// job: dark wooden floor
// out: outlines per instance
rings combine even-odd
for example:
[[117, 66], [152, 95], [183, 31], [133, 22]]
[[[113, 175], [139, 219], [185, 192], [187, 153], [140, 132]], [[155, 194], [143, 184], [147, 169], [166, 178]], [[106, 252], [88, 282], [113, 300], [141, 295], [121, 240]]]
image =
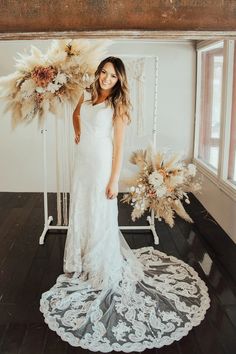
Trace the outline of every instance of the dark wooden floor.
[[[38, 240], [43, 228], [43, 198], [41, 193], [0, 193], [0, 269], [1, 273], [0, 282], [0, 354], [54, 354], [89, 353], [88, 351], [72, 347], [63, 341], [44, 324], [42, 315], [39, 311], [39, 301], [41, 293], [49, 289], [55, 282], [56, 277], [62, 272], [62, 265], [65, 237], [65, 233], [57, 231], [48, 233], [45, 244], [39, 247]], [[195, 268], [208, 287], [211, 299], [211, 305], [203, 322], [197, 327], [191, 330], [187, 336], [169, 346], [156, 350], [146, 350], [145, 353], [172, 354], [231, 354], [236, 353], [236, 246], [217, 224], [197, 200], [192, 196], [188, 210], [196, 223], [189, 224], [176, 217], [176, 226], [172, 229], [160, 221], [155, 225], [160, 238], [160, 244], [156, 247], [162, 251], [180, 258]], [[142, 233], [135, 233], [131, 232], [123, 234], [132, 248], [137, 248], [147, 245], [153, 245], [153, 240], [150, 232]], [[120, 224], [131, 224], [129, 206], [120, 203]], [[50, 215], [55, 215], [55, 195], [49, 195]], [[145, 223], [145, 217], [138, 222]]]

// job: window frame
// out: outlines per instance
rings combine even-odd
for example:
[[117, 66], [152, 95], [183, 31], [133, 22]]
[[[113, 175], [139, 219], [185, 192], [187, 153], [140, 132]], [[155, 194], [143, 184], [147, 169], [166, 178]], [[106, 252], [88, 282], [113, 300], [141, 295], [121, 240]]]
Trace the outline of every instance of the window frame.
[[[218, 40], [216, 41], [205, 41], [198, 44], [196, 48], [197, 61], [196, 80], [196, 94], [195, 117], [194, 144], [193, 150], [194, 152], [193, 160], [200, 172], [211, 180], [217, 187], [228, 195], [232, 199], [236, 201], [236, 185], [228, 179], [229, 154], [230, 152], [230, 130], [231, 126], [233, 83], [234, 57], [234, 40]], [[211, 168], [210, 166], [198, 157], [200, 132], [201, 108], [201, 72], [202, 68], [201, 57], [201, 52], [218, 48], [221, 43], [224, 42], [223, 52], [224, 60], [223, 64], [222, 85], [221, 108], [220, 139], [219, 144], [219, 154], [218, 169]]]

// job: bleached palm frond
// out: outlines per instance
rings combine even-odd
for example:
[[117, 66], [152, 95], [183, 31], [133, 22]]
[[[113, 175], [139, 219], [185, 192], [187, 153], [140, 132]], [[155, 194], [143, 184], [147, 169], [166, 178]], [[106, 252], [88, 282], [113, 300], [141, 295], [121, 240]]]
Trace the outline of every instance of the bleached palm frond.
[[42, 103], [40, 108], [37, 112], [38, 118], [38, 125], [39, 129], [42, 129], [43, 125], [44, 127], [44, 122], [48, 112], [49, 112], [50, 104], [50, 103], [49, 99], [45, 99]]
[[47, 49], [46, 54], [47, 57], [52, 57], [52, 58], [57, 55], [58, 52], [65, 52], [65, 49], [66, 45], [71, 41], [68, 39], [55, 39], [51, 41], [51, 44], [49, 48]]
[[50, 103], [49, 99], [47, 99], [43, 101], [41, 107], [43, 116], [44, 115], [46, 115], [49, 110], [50, 104]]
[[172, 213], [170, 212], [168, 213], [164, 213], [162, 216], [162, 217], [168, 225], [172, 228], [174, 225], [174, 217]]
[[109, 40], [97, 40], [92, 43], [91, 41], [91, 45], [90, 48], [85, 52], [83, 57], [85, 61], [88, 66], [88, 71], [93, 72], [94, 72], [98, 64], [104, 57], [106, 53], [107, 49], [107, 47], [111, 45], [113, 41]]
[[173, 208], [178, 215], [182, 218], [188, 222], [193, 223], [193, 221], [189, 215], [185, 210], [180, 200], [176, 199], [174, 203], [172, 205]]
[[157, 170], [162, 168], [163, 163], [164, 159], [164, 154], [161, 152], [157, 152], [154, 158], [153, 157], [154, 163], [154, 167], [153, 165], [154, 169], [156, 169]]
[[60, 103], [58, 98], [57, 97], [53, 97], [50, 102], [49, 111], [50, 112], [55, 115], [58, 115], [59, 113], [59, 109]]
[[132, 153], [132, 154], [129, 160], [132, 164], [137, 165], [141, 167], [146, 163], [146, 150], [139, 149], [141, 150], [138, 150]]
[[22, 75], [22, 74], [16, 71], [8, 75], [0, 77], [0, 87], [2, 87], [4, 85], [8, 84], [10, 82], [14, 82], [15, 84], [16, 80], [18, 80]]
[[179, 154], [173, 154], [173, 156], [168, 159], [165, 163], [165, 167], [167, 171], [171, 170], [175, 168], [177, 168], [177, 163], [179, 162], [180, 156]]
[[53, 65], [59, 65], [63, 71], [70, 71], [73, 67], [73, 74], [75, 75], [86, 72], [93, 74], [98, 64], [106, 52], [107, 47], [111, 44], [111, 40], [97, 40], [93, 42], [85, 39], [72, 40], [57, 40], [53, 41], [51, 47], [48, 49], [47, 54], [48, 61]]
[[6, 98], [9, 96], [13, 96], [14, 94], [17, 90], [17, 84], [16, 84], [21, 77], [22, 79], [22, 74], [18, 72], [14, 72], [10, 74], [9, 75], [0, 77], [0, 98]]
[[18, 71], [25, 72], [30, 72], [35, 66], [40, 65], [44, 65], [45, 61], [45, 57], [42, 52], [38, 48], [33, 45], [31, 45], [30, 52], [30, 54], [24, 53], [18, 53], [16, 54], [20, 57], [16, 58], [15, 59], [15, 67], [16, 67]]
[[132, 221], [134, 221], [139, 218], [144, 214], [144, 210], [138, 209], [133, 209], [132, 213], [131, 214]]
[[19, 102], [13, 102], [12, 105], [11, 109], [12, 113], [12, 127], [13, 129], [17, 127], [19, 124], [23, 122], [22, 116], [21, 113], [21, 103]]
[[69, 41], [70, 40], [53, 40], [50, 47], [48, 49], [45, 56], [49, 65], [53, 65], [61, 68], [62, 69], [65, 62], [66, 62], [67, 56], [66, 48]]
[[126, 187], [130, 187], [137, 184], [138, 179], [139, 175], [139, 173], [138, 173], [131, 178], [124, 178], [119, 182], [122, 184], [128, 186]]
[[34, 118], [35, 106], [35, 102], [33, 97], [29, 98], [31, 99], [26, 99], [22, 101], [21, 108], [21, 115], [22, 119], [28, 122], [29, 122]]

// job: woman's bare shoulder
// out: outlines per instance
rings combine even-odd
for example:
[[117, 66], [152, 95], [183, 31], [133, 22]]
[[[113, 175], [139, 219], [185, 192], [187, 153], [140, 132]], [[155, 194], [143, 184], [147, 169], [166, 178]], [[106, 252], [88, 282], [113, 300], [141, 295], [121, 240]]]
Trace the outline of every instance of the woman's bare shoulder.
[[81, 106], [83, 102], [88, 101], [91, 99], [91, 93], [89, 88], [85, 88], [80, 97], [76, 106], [75, 111], [77, 113], [81, 112], [80, 111]]
[[79, 114], [80, 112], [80, 108], [84, 100], [84, 91], [80, 96], [80, 97], [76, 106], [74, 110], [74, 113]]
[[91, 90], [88, 86], [87, 88], [85, 88], [83, 92], [84, 94], [84, 101], [88, 101], [91, 100]]

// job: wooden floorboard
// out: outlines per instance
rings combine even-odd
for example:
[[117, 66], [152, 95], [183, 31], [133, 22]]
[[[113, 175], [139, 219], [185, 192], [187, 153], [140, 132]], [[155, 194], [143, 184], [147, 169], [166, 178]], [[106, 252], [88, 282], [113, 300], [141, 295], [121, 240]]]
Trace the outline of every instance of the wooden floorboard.
[[8, 327], [4, 337], [1, 345], [0, 352], [2, 354], [17, 354], [22, 344], [26, 331], [26, 325], [21, 323], [10, 323]]
[[[43, 195], [39, 193], [0, 193], [0, 332], [0, 354], [75, 354], [90, 353], [90, 351], [73, 347], [63, 341], [55, 333], [48, 329], [39, 310], [39, 301], [42, 293], [54, 285], [57, 276], [63, 272], [63, 257], [66, 234], [62, 231], [48, 232], [44, 245], [39, 245], [38, 241], [43, 228]], [[204, 320], [179, 341], [159, 349], [145, 350], [145, 354], [234, 354], [236, 350], [236, 272], [235, 264], [236, 258], [236, 246], [196, 199], [192, 195], [188, 211], [195, 223], [190, 224], [177, 217], [175, 226], [171, 229], [163, 222], [156, 222], [156, 229], [161, 243], [155, 246], [151, 231], [127, 231], [123, 233], [128, 244], [133, 248], [152, 246], [161, 251], [181, 259], [193, 267], [207, 284], [211, 300], [211, 305]], [[133, 225], [131, 218], [131, 209], [129, 205], [119, 203], [119, 225]], [[50, 215], [56, 216], [55, 194], [49, 194]], [[147, 225], [146, 214], [134, 224]]]
[[54, 353], [61, 354], [66, 354], [67, 347], [68, 345], [67, 343], [62, 341], [60, 337], [54, 332], [48, 329], [47, 334], [47, 339], [46, 344], [42, 353], [43, 354], [56, 354]]
[[213, 252], [218, 262], [222, 263], [223, 267], [227, 270], [228, 274], [236, 284], [236, 254], [235, 245], [231, 238], [227, 236], [225, 232], [214, 219], [198, 200], [192, 195], [190, 195], [190, 199], [191, 203], [185, 206], [190, 215], [193, 219], [197, 228], [199, 235], [205, 243], [206, 247], [208, 246]]
[[[221, 354], [225, 354], [229, 353], [233, 354], [235, 352], [225, 352], [222, 346], [219, 341], [219, 339], [217, 336], [217, 332], [213, 326], [211, 325], [206, 316], [206, 317], [202, 323], [194, 329], [194, 336], [195, 340], [199, 347], [202, 353], [206, 354], [208, 353]], [[181, 342], [180, 340], [180, 344], [181, 346]]]
[[203, 352], [201, 351], [199, 346], [194, 336], [194, 330], [193, 330], [189, 332], [188, 335], [182, 338], [181, 341], [177, 342], [178, 352], [181, 354], [203, 354]]
[[34, 348], [33, 353], [34, 354], [41, 354], [45, 339], [45, 336], [47, 329], [44, 324], [32, 323], [31, 323], [26, 327], [26, 331], [18, 354], [28, 354], [32, 352], [32, 348]]

